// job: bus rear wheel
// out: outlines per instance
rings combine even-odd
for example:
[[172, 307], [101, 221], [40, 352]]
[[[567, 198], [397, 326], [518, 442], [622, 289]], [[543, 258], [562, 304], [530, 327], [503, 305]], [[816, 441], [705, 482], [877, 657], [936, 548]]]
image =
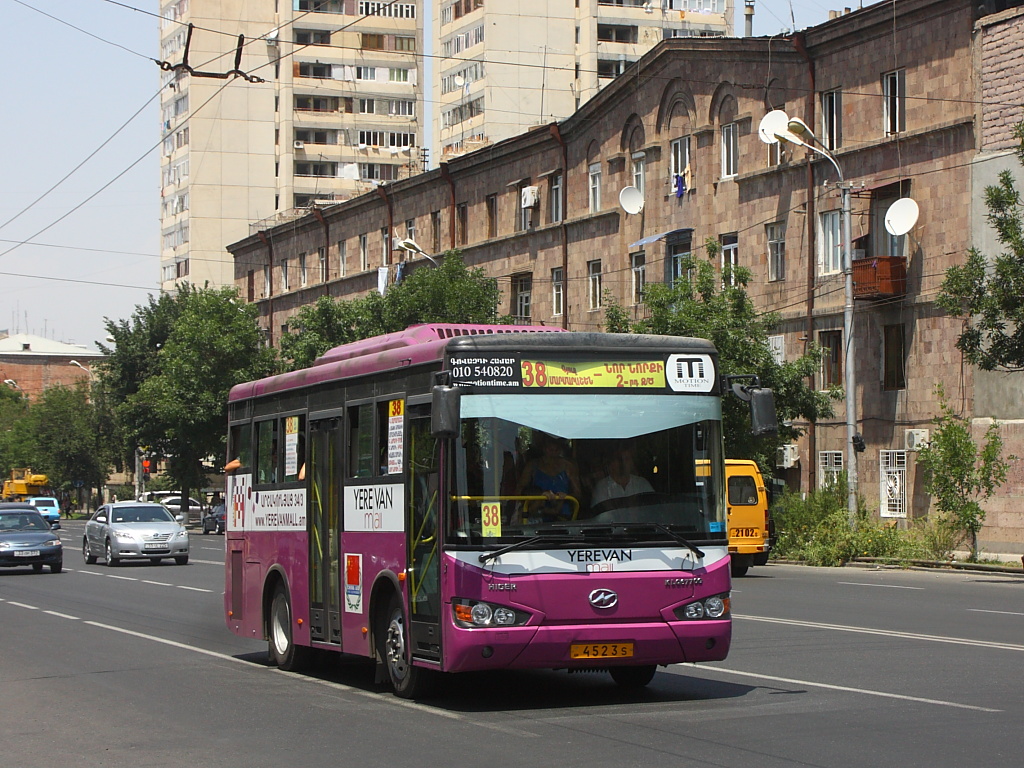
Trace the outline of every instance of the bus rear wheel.
[[293, 641], [290, 604], [284, 584], [277, 584], [270, 606], [268, 653], [270, 662], [285, 671], [300, 671], [306, 664], [309, 649], [297, 647]]
[[644, 687], [652, 681], [657, 669], [656, 665], [646, 665], [644, 666], [620, 667], [612, 667], [608, 670], [614, 682], [622, 689], [639, 689]]
[[417, 667], [412, 664], [408, 653], [406, 623], [402, 602], [397, 595], [392, 595], [380, 630], [377, 634], [378, 652], [387, 669], [388, 675], [397, 696], [409, 699], [419, 698], [429, 695], [436, 681], [436, 676], [432, 671]]

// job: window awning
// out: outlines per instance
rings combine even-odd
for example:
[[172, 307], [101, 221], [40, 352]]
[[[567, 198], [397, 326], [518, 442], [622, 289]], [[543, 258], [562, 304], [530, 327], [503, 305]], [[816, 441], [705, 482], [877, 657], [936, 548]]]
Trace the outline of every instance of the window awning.
[[629, 244], [628, 248], [631, 250], [637, 247], [644, 246], [662, 239], [670, 235], [680, 232], [692, 231], [692, 228], [686, 227], [688, 228], [679, 228], [648, 236]]

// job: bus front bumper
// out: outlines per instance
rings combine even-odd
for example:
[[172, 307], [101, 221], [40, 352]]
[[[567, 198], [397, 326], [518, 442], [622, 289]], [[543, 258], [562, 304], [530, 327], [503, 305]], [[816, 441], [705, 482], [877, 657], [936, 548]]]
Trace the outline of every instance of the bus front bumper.
[[[464, 629], [450, 625], [444, 648], [444, 670], [450, 672], [497, 669], [590, 669], [614, 666], [636, 666], [723, 660], [728, 655], [731, 639], [731, 620], [719, 620], [621, 624], [596, 626], [590, 625], [530, 626], [523, 627]], [[580, 658], [581, 651], [590, 655]]]

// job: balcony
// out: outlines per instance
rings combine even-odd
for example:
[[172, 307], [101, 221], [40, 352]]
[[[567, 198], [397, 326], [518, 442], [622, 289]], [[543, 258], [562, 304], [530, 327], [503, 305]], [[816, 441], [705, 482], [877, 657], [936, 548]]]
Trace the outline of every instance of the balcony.
[[853, 291], [855, 299], [883, 299], [904, 296], [906, 292], [906, 258], [898, 257], [882, 257], [866, 258], [853, 261]]

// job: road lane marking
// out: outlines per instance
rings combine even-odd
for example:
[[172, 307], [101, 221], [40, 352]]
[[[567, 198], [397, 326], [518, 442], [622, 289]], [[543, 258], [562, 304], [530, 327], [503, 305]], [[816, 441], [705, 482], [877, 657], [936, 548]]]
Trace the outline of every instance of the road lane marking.
[[175, 585], [168, 583], [149, 580], [142, 580], [142, 582], [148, 584], [169, 587], [171, 587]]
[[867, 583], [849, 582], [841, 581], [836, 584], [846, 585], [889, 588], [896, 589], [919, 590], [923, 590], [926, 588], [918, 587], [897, 585], [881, 584]]
[[28, 609], [33, 610], [39, 610], [38, 606], [34, 606], [14, 601], [7, 600], [8, 604]]
[[104, 574], [107, 576], [114, 579], [130, 581], [138, 581], [138, 579], [133, 577], [129, 577], [110, 574]]
[[772, 623], [818, 629], [856, 633], [951, 644], [1024, 652], [1024, 645], [977, 640], [953, 637], [859, 627], [794, 620], [757, 616], [733, 614], [733, 619], [747, 620], [768, 623]]
[[186, 590], [207, 593], [212, 593], [213, 590], [182, 585], [177, 585], [177, 589], [178, 588]]
[[688, 666], [706, 671], [710, 670], [740, 677], [754, 678], [792, 685], [817, 688], [913, 702], [990, 713], [998, 713], [1004, 710], [977, 706], [942, 700], [898, 694], [875, 690], [836, 685], [782, 677], [718, 667], [692, 664]]
[[997, 610], [975, 609], [967, 609], [968, 611], [973, 612], [978, 612], [995, 614], [1006, 615], [1020, 616], [1024, 616], [1024, 612], [1001, 611]]
[[74, 616], [66, 614], [51, 610], [44, 610], [43, 612], [50, 615], [71, 620], [80, 620], [79, 617]]

